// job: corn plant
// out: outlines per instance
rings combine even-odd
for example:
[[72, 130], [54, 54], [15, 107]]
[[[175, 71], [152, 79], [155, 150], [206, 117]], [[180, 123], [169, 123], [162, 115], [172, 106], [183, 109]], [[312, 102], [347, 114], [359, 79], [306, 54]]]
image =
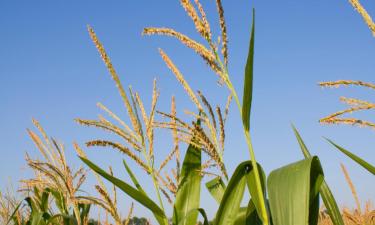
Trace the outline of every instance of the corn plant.
[[[117, 189], [115, 185], [112, 186], [111, 194], [106, 186], [100, 176], [95, 173], [96, 178], [98, 183], [95, 188], [99, 195], [99, 197], [91, 196], [92, 195], [84, 196], [77, 196], [78, 199], [85, 200], [89, 202], [93, 205], [99, 206], [101, 208], [111, 215], [116, 224], [128, 225], [132, 217], [134, 208], [134, 204], [132, 203], [126, 218], [123, 218], [117, 206]], [[86, 158], [86, 153], [77, 145], [79, 144], [74, 143], [74, 146], [79, 156]], [[113, 177], [113, 172], [112, 167], [109, 167], [109, 172]], [[103, 223], [109, 223], [108, 219]], [[100, 223], [100, 218], [99, 221]]]
[[[37, 120], [32, 121], [42, 135], [42, 138], [31, 130], [27, 130], [29, 135], [39, 151], [43, 159], [31, 159], [27, 153], [26, 158], [27, 165], [31, 168], [34, 173], [34, 177], [26, 180], [21, 180], [21, 190], [27, 197], [16, 207], [14, 212], [10, 217], [8, 224], [13, 220], [13, 224], [21, 225], [26, 224], [36, 224], [40, 225], [47, 224], [82, 225], [90, 225], [88, 217], [91, 205], [88, 201], [83, 201], [77, 198], [77, 193], [84, 182], [86, 178], [85, 170], [82, 167], [73, 172], [68, 165], [65, 156], [64, 146], [54, 139], [49, 137]], [[26, 203], [27, 213], [22, 214], [19, 210], [24, 201]], [[50, 204], [52, 201], [53, 205]]]
[[13, 220], [15, 224], [20, 224], [23, 219], [23, 211], [19, 204], [20, 200], [16, 196], [14, 192], [14, 188], [11, 184], [11, 186], [7, 188], [5, 192], [0, 192], [0, 220], [1, 224], [7, 224], [11, 217], [12, 221]]
[[[154, 202], [148, 195], [124, 159], [124, 166], [134, 186], [104, 170], [84, 156], [80, 155], [81, 160], [98, 174], [109, 181], [132, 198], [150, 210], [159, 224], [165, 225], [169, 224], [160, 192], [173, 206], [172, 224], [196, 225], [199, 213], [204, 218], [204, 224], [208, 224], [208, 219], [204, 209], [200, 208], [200, 200], [202, 177], [212, 173], [205, 171], [211, 164], [219, 173], [205, 185], [219, 206], [213, 221], [214, 225], [251, 224], [273, 224], [278, 225], [317, 224], [319, 216], [319, 198], [322, 197], [333, 224], [338, 225], [344, 224], [336, 203], [330, 190], [324, 179], [324, 175], [318, 157], [311, 156], [296, 128], [295, 133], [305, 159], [272, 171], [267, 178], [261, 166], [257, 163], [252, 145], [250, 131], [250, 116], [252, 95], [255, 29], [255, 14], [254, 10], [248, 55], [246, 62], [242, 104], [231, 81], [228, 69], [228, 48], [226, 27], [223, 8], [220, 0], [216, 0], [221, 32], [219, 42], [215, 42], [202, 4], [198, 1], [181, 0], [181, 4], [193, 22], [198, 32], [206, 44], [200, 43], [170, 28], [149, 27], [144, 29], [143, 35], [163, 35], [172, 36], [197, 53], [219, 78], [219, 83], [229, 89], [228, 103], [233, 96], [242, 119], [244, 136], [249, 150], [250, 160], [240, 163], [230, 178], [226, 172], [223, 156], [225, 134], [224, 129], [225, 119], [229, 106], [222, 115], [220, 106], [216, 108], [219, 127], [211, 105], [201, 92], [195, 93], [178, 68], [164, 50], [159, 49], [160, 55], [182, 86], [196, 107], [198, 112], [188, 111], [193, 117], [191, 124], [177, 117], [173, 97], [171, 113], [157, 112], [169, 121], [154, 121], [157, 96], [155, 81], [150, 114], [147, 113], [138, 93], [134, 93], [131, 88], [126, 92], [102, 44], [90, 26], [89, 33], [119, 91], [131, 122], [131, 126], [128, 125], [115, 114], [101, 104], [98, 106], [120, 125], [114, 124], [101, 116], [96, 120], [76, 119], [80, 124], [101, 128], [121, 137], [125, 144], [106, 140], [94, 140], [86, 143], [87, 147], [94, 146], [111, 147], [123, 153], [137, 164], [152, 178], [159, 203]], [[172, 151], [158, 169], [154, 163], [153, 132], [156, 127], [166, 128], [172, 130], [174, 144]], [[176, 157], [176, 169], [172, 171], [174, 181], [166, 176], [162, 177], [160, 172], [172, 158]], [[178, 141], [186, 142], [188, 146], [181, 168], [180, 168]], [[250, 193], [251, 198], [246, 206], [240, 206], [246, 190]], [[208, 160], [202, 163], [202, 153], [208, 156]], [[173, 204], [170, 197], [171, 192], [175, 196]]]

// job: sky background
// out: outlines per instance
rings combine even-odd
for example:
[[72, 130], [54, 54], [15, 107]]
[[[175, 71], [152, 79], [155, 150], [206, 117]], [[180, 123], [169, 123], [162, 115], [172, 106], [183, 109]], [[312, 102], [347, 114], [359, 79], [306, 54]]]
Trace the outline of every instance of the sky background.
[[[96, 106], [96, 102], [101, 102], [122, 117], [127, 118], [117, 90], [87, 33], [87, 24], [91, 25], [104, 45], [125, 86], [130, 85], [139, 92], [146, 105], [150, 105], [151, 100], [152, 80], [156, 76], [161, 94], [158, 105], [159, 110], [168, 111], [170, 107], [170, 95], [175, 94], [180, 117], [184, 109], [193, 109], [193, 105], [159, 55], [157, 49], [162, 47], [183, 73], [194, 90], [201, 90], [213, 105], [224, 105], [228, 91], [216, 85], [217, 78], [195, 54], [172, 38], [140, 36], [142, 29], [147, 26], [162, 26], [174, 28], [200, 41], [192, 23], [177, 0], [158, 1], [39, 1], [4, 1], [0, 2], [0, 125], [0, 163], [0, 188], [4, 189], [11, 182], [16, 186], [19, 180], [30, 176], [24, 161], [25, 152], [37, 157], [38, 153], [26, 132], [26, 128], [33, 128], [31, 118], [38, 119], [50, 135], [65, 143], [67, 157], [72, 167], [76, 168], [81, 164], [71, 146], [74, 140], [82, 146], [86, 140], [99, 137], [114, 137], [93, 128], [82, 127], [74, 122], [73, 118], [95, 119], [101, 112]], [[375, 130], [345, 126], [322, 126], [317, 122], [320, 118], [346, 107], [338, 101], [340, 96], [354, 97], [374, 102], [374, 91], [363, 88], [322, 89], [316, 84], [320, 81], [347, 79], [374, 82], [375, 68], [375, 39], [362, 19], [345, 0], [287, 1], [223, 1], [228, 30], [229, 44], [229, 70], [236, 89], [241, 93], [250, 30], [252, 6], [256, 8], [256, 36], [253, 105], [251, 119], [251, 130], [256, 155], [267, 174], [276, 168], [303, 158], [290, 126], [293, 122], [300, 131], [311, 152], [320, 156], [327, 181], [340, 205], [354, 206], [354, 202], [349, 188], [340, 169], [340, 162], [346, 165], [362, 202], [375, 199], [375, 181], [374, 177], [330, 146], [322, 137], [328, 137], [372, 163], [375, 163]], [[230, 175], [238, 163], [249, 158], [237, 109], [233, 103], [227, 127], [227, 136], [225, 158]], [[122, 155], [114, 151], [102, 149], [87, 149], [90, 159], [104, 167], [112, 165], [118, 176], [128, 180], [121, 164]], [[156, 135], [156, 160], [162, 160], [169, 152], [171, 147], [169, 132], [161, 132]], [[202, 1], [216, 36], [219, 33], [215, 1]], [[212, 216], [217, 206], [205, 190], [202, 197], [202, 205]], [[144, 173], [131, 164], [145, 186], [151, 187], [151, 183]], [[375, 1], [362, 1], [369, 13], [375, 16]], [[121, 196], [120, 206], [125, 212], [131, 201], [127, 196]], [[136, 214], [151, 217], [150, 213], [141, 206], [136, 206]], [[354, 114], [364, 119], [373, 119], [374, 113]], [[86, 188], [91, 192], [95, 181], [91, 175]]]

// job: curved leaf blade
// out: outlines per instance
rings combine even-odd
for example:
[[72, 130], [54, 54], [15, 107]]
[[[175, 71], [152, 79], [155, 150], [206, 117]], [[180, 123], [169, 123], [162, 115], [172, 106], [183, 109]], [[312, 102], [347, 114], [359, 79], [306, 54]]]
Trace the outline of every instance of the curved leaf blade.
[[159, 222], [161, 224], [168, 224], [164, 222], [168, 221], [167, 220], [165, 215], [162, 209], [154, 202], [148, 197], [141, 192], [119, 179], [112, 176], [92, 162], [86, 158], [80, 157], [81, 160], [94, 171], [109, 181], [128, 195], [150, 210], [154, 213], [156, 214], [156, 218]]
[[144, 190], [140, 184], [139, 183], [136, 177], [130, 168], [127, 164], [125, 160], [123, 160], [123, 164], [133, 183], [137, 188], [137, 189], [145, 195], [147, 196], [146, 192]]
[[211, 180], [205, 184], [207, 189], [210, 193], [213, 198], [215, 199], [218, 204], [220, 204], [226, 188], [226, 186], [224, 182], [221, 177], [215, 177], [215, 178]]
[[255, 28], [255, 10], [253, 9], [252, 27], [250, 41], [247, 60], [246, 62], [245, 71], [244, 87], [243, 94], [242, 115], [242, 119], [245, 130], [249, 131], [250, 123], [250, 116], [252, 100], [253, 82], [253, 74], [254, 54], [254, 50]]
[[326, 140], [330, 143], [340, 151], [346, 155], [358, 164], [362, 166], [365, 169], [374, 175], [375, 175], [375, 167], [361, 158], [347, 150], [340, 146], [336, 144], [332, 141], [331, 140], [326, 138]]
[[196, 208], [198, 209], [193, 209], [189, 211], [187, 215], [183, 218], [182, 219], [181, 223], [182, 222], [184, 221], [182, 220], [188, 219], [191, 214], [196, 213], [200, 213], [202, 216], [204, 220], [203, 223], [203, 225], [209, 225], [209, 221], [206, 213], [204, 209], [202, 208]]
[[240, 211], [240, 205], [243, 198], [244, 193], [246, 186], [249, 174], [253, 172], [252, 164], [251, 161], [245, 161], [238, 165], [231, 178], [226, 189], [221, 202], [218, 210], [216, 214], [215, 225], [233, 225], [237, 218], [237, 216]]
[[314, 157], [302, 160], [272, 171], [268, 178], [267, 183], [270, 207], [272, 216], [273, 224], [278, 225], [316, 225], [318, 220], [319, 208], [319, 191], [324, 175], [318, 158], [315, 155]]
[[263, 223], [260, 218], [257, 212], [253, 201], [250, 198], [250, 200], [247, 207], [241, 207], [236, 219], [234, 225], [263, 225]]
[[[334, 225], [344, 225], [344, 222], [338, 206], [336, 201], [326, 181], [323, 181], [323, 182], [320, 188], [320, 191], [323, 202], [328, 211], [328, 213]], [[306, 159], [311, 157], [311, 155], [304, 142], [300, 134], [294, 125], [292, 125], [292, 127], [303, 154]]]
[[190, 225], [195, 225], [197, 221], [198, 215], [198, 211], [190, 212], [193, 210], [199, 208], [200, 198], [201, 176], [200, 172], [201, 166], [201, 150], [192, 145], [189, 145], [184, 160], [181, 171], [180, 182], [176, 196], [176, 199], [174, 205], [173, 219], [173, 224]]
[[[255, 179], [255, 174], [254, 172], [250, 172], [247, 176], [247, 186], [250, 193], [252, 199], [252, 203], [253, 203], [256, 210], [256, 211], [260, 217], [262, 217], [261, 210], [261, 201], [258, 195], [257, 194], [257, 188]], [[263, 169], [257, 162], [258, 171], [263, 192], [263, 199], [266, 199], [266, 177]], [[267, 212], [268, 214], [269, 217], [269, 212]], [[264, 221], [264, 218], [261, 219]]]

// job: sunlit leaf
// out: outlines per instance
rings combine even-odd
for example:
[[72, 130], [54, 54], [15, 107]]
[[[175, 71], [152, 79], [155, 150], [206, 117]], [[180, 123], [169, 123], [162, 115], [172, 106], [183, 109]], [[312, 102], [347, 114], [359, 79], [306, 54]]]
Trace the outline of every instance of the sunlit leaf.
[[216, 177], [205, 184], [208, 190], [212, 196], [216, 201], [219, 205], [221, 201], [225, 191], [226, 187], [226, 186], [221, 177]]
[[246, 130], [248, 131], [250, 126], [250, 116], [252, 100], [253, 82], [253, 73], [254, 51], [254, 47], [255, 25], [255, 10], [253, 10], [253, 14], [252, 27], [250, 41], [245, 71], [244, 87], [243, 94], [242, 114], [242, 118], [243, 124]]
[[354, 161], [360, 165], [368, 171], [374, 175], [375, 175], [375, 167], [361, 158], [347, 150], [336, 144], [332, 141], [328, 139], [325, 139], [329, 142], [334, 146], [340, 151], [346, 155]]
[[316, 225], [318, 221], [319, 207], [319, 191], [321, 184], [323, 181], [323, 172], [318, 158], [314, 156], [314, 157], [302, 160], [272, 171], [268, 178], [267, 183], [269, 200], [273, 223], [275, 225]]
[[157, 215], [156, 218], [160, 224], [167, 225], [167, 220], [165, 215], [163, 211], [158, 205], [145, 195], [141, 192], [119, 179], [112, 176], [89, 160], [85, 158], [81, 157], [80, 157], [82, 161], [94, 171], [109, 181], [128, 195], [150, 210], [155, 214]]
[[215, 221], [215, 225], [230, 225], [234, 224], [240, 211], [240, 205], [243, 198], [244, 193], [248, 179], [251, 179], [252, 174], [254, 172], [251, 161], [245, 161], [238, 165], [232, 176], [229, 181], [227, 188], [226, 188], [223, 196], [218, 210], [216, 214]]
[[146, 192], [144, 190], [139, 183], [136, 177], [130, 168], [127, 164], [125, 160], [123, 160], [123, 164], [133, 183], [139, 191], [143, 193], [143, 194], [147, 196]]
[[180, 182], [176, 196], [176, 199], [174, 205], [173, 220], [173, 224], [188, 225], [196, 225], [198, 216], [198, 211], [190, 212], [193, 210], [199, 208], [200, 198], [201, 174], [200, 175], [201, 165], [201, 150], [192, 145], [189, 145], [184, 160], [181, 171]]
[[[321, 196], [330, 217], [334, 225], [344, 225], [344, 222], [340, 212], [339, 208], [335, 199], [328, 185], [325, 180], [324, 180], [320, 188], [320, 190]], [[311, 155], [298, 131], [293, 124], [292, 127], [303, 154], [306, 159], [311, 157]]]

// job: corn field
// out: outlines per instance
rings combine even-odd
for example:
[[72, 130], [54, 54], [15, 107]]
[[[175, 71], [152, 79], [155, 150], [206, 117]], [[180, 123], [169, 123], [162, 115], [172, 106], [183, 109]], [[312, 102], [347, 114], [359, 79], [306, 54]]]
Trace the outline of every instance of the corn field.
[[[74, 149], [82, 165], [77, 168], [67, 160], [65, 146], [62, 142], [50, 137], [38, 120], [33, 119], [34, 128], [27, 131], [39, 154], [26, 154], [25, 159], [28, 170], [32, 172], [32, 178], [21, 180], [16, 186], [0, 192], [0, 223], [6, 225], [110, 225], [135, 225], [134, 207], [143, 207], [151, 212], [154, 217], [142, 219], [142, 224], [179, 225], [213, 224], [222, 225], [375, 225], [375, 210], [371, 202], [359, 198], [354, 184], [345, 165], [341, 164], [342, 173], [337, 175], [344, 177], [356, 204], [354, 209], [339, 206], [326, 180], [319, 156], [312, 155], [295, 125], [291, 125], [302, 154], [300, 160], [274, 169], [267, 175], [257, 159], [257, 150], [253, 144], [250, 120], [252, 109], [255, 46], [257, 38], [256, 9], [252, 10], [250, 40], [244, 44], [247, 56], [243, 70], [243, 87], [235, 86], [229, 67], [232, 59], [228, 45], [227, 25], [221, 0], [209, 1], [205, 4], [215, 4], [220, 31], [215, 31], [206, 14], [205, 8], [199, 0], [179, 0], [202, 42], [198, 41], [174, 29], [166, 27], [145, 27], [141, 34], [150, 38], [157, 35], [176, 40], [190, 50], [202, 60], [217, 79], [218, 84], [229, 93], [225, 99], [220, 99], [217, 105], [209, 100], [215, 97], [194, 89], [194, 84], [190, 84], [170, 53], [162, 47], [158, 49], [161, 58], [176, 80], [176, 84], [182, 89], [195, 107], [184, 111], [178, 109], [178, 102], [176, 96], [170, 96], [170, 111], [161, 111], [158, 106], [160, 92], [157, 81], [153, 80], [152, 94], [147, 101], [141, 98], [141, 93], [125, 86], [102, 42], [100, 32], [87, 25], [88, 36], [97, 50], [121, 98], [127, 118], [123, 118], [102, 103], [96, 104], [101, 113], [96, 119], [76, 118], [74, 122], [89, 129], [98, 129], [105, 133], [102, 138], [93, 138], [83, 143], [75, 143], [67, 148]], [[353, 117], [351, 113], [375, 109], [375, 103], [357, 98], [341, 97], [340, 101], [349, 107], [322, 117], [318, 122], [322, 125], [350, 125], [368, 128], [369, 132], [373, 132], [375, 122], [364, 119]], [[246, 142], [247, 150], [241, 153], [246, 160], [240, 162], [230, 175], [226, 161], [226, 128], [229, 116], [241, 118], [243, 138]], [[112, 167], [104, 168], [85, 154], [92, 147], [116, 151], [122, 159], [124, 171], [115, 171]], [[330, 139], [326, 138], [332, 149], [344, 154], [368, 172], [369, 179], [374, 179], [375, 166]], [[324, 88], [353, 86], [374, 91], [375, 83], [356, 80], [320, 81], [319, 86]], [[163, 160], [155, 160], [161, 151], [155, 144], [159, 130], [166, 130], [171, 134], [172, 145], [164, 147], [170, 150]], [[211, 219], [201, 205], [202, 189], [206, 189], [217, 204], [217, 210]], [[375, 25], [369, 14], [358, 0], [348, 1], [363, 19], [375, 37]], [[89, 174], [96, 177], [95, 194], [82, 189]], [[152, 180], [153, 187], [142, 185], [143, 179], [136, 176], [135, 169]], [[130, 197], [133, 202], [124, 202], [119, 192]], [[130, 179], [120, 179], [118, 175], [125, 172]], [[123, 212], [120, 207], [128, 203], [129, 211]], [[170, 215], [167, 207], [172, 207], [173, 211]], [[245, 196], [251, 197], [244, 205]]]

